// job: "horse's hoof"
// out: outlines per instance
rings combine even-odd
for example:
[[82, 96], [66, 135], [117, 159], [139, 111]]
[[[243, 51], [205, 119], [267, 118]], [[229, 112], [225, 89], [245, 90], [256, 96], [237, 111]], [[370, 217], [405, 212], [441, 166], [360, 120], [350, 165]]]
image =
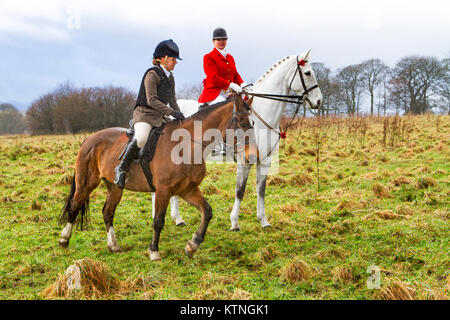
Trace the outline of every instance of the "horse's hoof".
[[263, 225], [262, 228], [265, 229], [271, 228], [271, 225], [269, 224], [265, 225]]
[[182, 221], [176, 224], [177, 227], [182, 227], [188, 225], [184, 222], [186, 221]]
[[240, 227], [238, 226], [239, 227], [231, 228], [230, 231], [237, 232], [241, 231]]
[[109, 251], [113, 253], [121, 252], [124, 250], [119, 246], [108, 246]]
[[160, 255], [158, 251], [150, 251], [150, 257], [151, 261], [161, 261], [161, 259]]
[[185, 249], [186, 255], [187, 253], [188, 258], [192, 259], [194, 255], [196, 250], [194, 249], [192, 244], [189, 241], [186, 245]]
[[69, 240], [67, 239], [62, 238], [60, 239], [59, 240], [59, 246], [64, 248], [68, 247], [69, 243]]

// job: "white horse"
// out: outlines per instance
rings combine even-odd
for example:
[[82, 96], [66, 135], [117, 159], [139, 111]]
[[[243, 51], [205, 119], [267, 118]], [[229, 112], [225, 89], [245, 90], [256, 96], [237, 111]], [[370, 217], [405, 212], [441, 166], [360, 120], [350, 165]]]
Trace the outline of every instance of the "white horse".
[[[267, 176], [272, 162], [272, 156], [277, 150], [280, 138], [278, 128], [285, 108], [286, 102], [259, 97], [255, 96], [252, 105], [253, 111], [250, 118], [255, 130], [259, 158], [256, 164], [257, 200], [257, 217], [263, 228], [271, 226], [266, 217], [264, 201]], [[303, 97], [303, 102], [313, 109], [317, 109], [320, 105], [322, 100], [322, 95], [309, 61], [309, 50], [307, 53], [289, 56], [277, 62], [254, 84], [249, 93], [260, 93], [287, 96], [292, 91]], [[237, 164], [237, 171], [234, 206], [230, 215], [231, 225], [231, 230], [236, 231], [240, 230], [238, 222], [240, 205], [244, 195], [251, 164]], [[192, 100], [177, 100], [181, 110], [187, 117], [197, 111], [199, 104]], [[180, 214], [177, 197], [171, 197], [171, 216], [177, 225], [186, 225]], [[156, 202], [153, 194], [153, 204]]]

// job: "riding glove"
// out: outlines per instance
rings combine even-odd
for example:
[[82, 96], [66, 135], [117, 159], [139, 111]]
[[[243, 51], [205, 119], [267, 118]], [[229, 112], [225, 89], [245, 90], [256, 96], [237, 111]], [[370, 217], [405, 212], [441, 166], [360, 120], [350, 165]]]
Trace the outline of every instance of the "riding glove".
[[230, 89], [237, 93], [241, 93], [242, 91], [242, 89], [238, 84], [234, 83], [230, 83], [229, 88]]
[[171, 112], [173, 113], [169, 114], [174, 117], [177, 120], [184, 120], [185, 118], [182, 112], [174, 111]]

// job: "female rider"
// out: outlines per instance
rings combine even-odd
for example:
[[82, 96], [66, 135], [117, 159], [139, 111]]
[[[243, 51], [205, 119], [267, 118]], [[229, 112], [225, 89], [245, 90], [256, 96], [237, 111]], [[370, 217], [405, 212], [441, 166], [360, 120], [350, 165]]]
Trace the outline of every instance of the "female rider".
[[179, 121], [185, 119], [177, 103], [175, 95], [175, 84], [172, 72], [177, 64], [177, 59], [182, 60], [179, 56], [179, 51], [178, 47], [172, 39], [161, 42], [157, 45], [153, 54], [153, 66], [146, 71], [142, 79], [133, 115], [133, 124], [135, 132], [133, 139], [129, 143], [120, 164], [115, 169], [115, 182], [120, 188], [124, 188], [126, 180], [126, 176], [131, 166], [131, 164], [147, 141], [152, 127], [159, 127], [171, 119], [168, 118], [169, 114]]

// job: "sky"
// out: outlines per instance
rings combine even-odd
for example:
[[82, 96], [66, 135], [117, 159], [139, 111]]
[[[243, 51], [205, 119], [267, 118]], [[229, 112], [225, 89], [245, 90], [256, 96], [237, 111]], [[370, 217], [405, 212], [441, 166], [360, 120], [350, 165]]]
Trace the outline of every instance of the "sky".
[[144, 71], [150, 66], [154, 48], [161, 40], [172, 39], [179, 45], [181, 58], [174, 71], [177, 89], [200, 83], [204, 79], [202, 56], [212, 50], [212, 31], [219, 26], [225, 28], [229, 37], [227, 50], [236, 60], [238, 70], [246, 83], [253, 83], [275, 62], [289, 55], [303, 53], [311, 49], [311, 62], [321, 62], [333, 70], [374, 58], [379, 58], [392, 67], [402, 57], [410, 55], [426, 55], [441, 58], [450, 56], [450, 0], [409, 1], [397, 0], [364, 0], [266, 1], [236, 0], [216, 1], [188, 0], [152, 1], [80, 0], [76, 1], [32, 0], [0, 0], [0, 102], [12, 102], [22, 109], [26, 109], [32, 101], [53, 90], [60, 84], [69, 81], [77, 87], [103, 86], [107, 85], [122, 86], [137, 93]]

